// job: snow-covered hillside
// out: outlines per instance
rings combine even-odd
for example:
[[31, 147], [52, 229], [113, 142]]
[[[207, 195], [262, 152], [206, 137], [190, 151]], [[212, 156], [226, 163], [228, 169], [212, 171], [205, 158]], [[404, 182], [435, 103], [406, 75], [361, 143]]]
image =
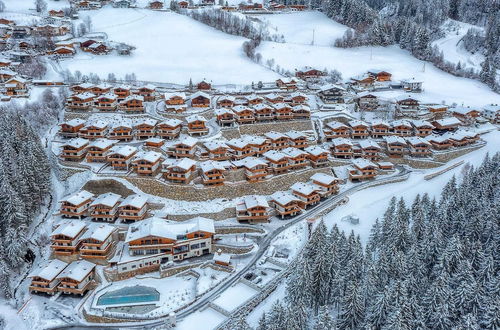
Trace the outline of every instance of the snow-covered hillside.
[[443, 53], [446, 60], [456, 64], [459, 62], [463, 65], [474, 68], [476, 70], [481, 70], [481, 64], [484, 60], [484, 56], [480, 53], [472, 54], [463, 47], [462, 39], [470, 28], [474, 28], [478, 30], [484, 30], [480, 27], [449, 19], [440, 27], [445, 34], [445, 36], [433, 42]]
[[254, 63], [246, 58], [242, 50], [242, 43], [246, 40], [240, 37], [228, 35], [206, 26], [185, 16], [169, 12], [157, 12], [145, 9], [118, 9], [107, 7], [97, 11], [81, 12], [81, 16], [90, 15], [93, 23], [93, 32], [106, 32], [110, 40], [128, 43], [137, 48], [131, 56], [97, 56], [86, 54], [79, 54], [74, 59], [63, 61], [62, 66], [72, 71], [79, 70], [83, 73], [95, 72], [105, 79], [108, 73], [115, 73], [118, 77], [122, 77], [126, 74], [134, 72], [140, 80], [156, 81], [187, 84], [191, 77], [194, 81], [206, 79], [216, 84], [248, 84], [252, 81], [269, 81], [275, 79], [278, 75]]

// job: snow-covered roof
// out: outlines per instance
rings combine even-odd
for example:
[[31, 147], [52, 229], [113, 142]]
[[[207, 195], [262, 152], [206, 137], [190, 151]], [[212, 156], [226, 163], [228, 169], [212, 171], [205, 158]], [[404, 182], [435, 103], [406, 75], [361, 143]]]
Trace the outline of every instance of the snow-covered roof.
[[456, 108], [451, 108], [450, 111], [461, 115], [465, 115], [473, 111], [480, 111], [479, 109], [475, 109], [467, 107], [454, 107]]
[[91, 83], [83, 83], [79, 84], [72, 87], [78, 87], [84, 89], [89, 89], [93, 87], [94, 85]]
[[229, 264], [231, 259], [231, 255], [230, 254], [222, 253], [214, 253], [214, 255], [213, 259], [215, 262], [219, 262], [227, 264]]
[[201, 170], [205, 173], [214, 170], [219, 170], [224, 171], [225, 169], [225, 168], [221, 162], [209, 160], [210, 161], [201, 162], [200, 165]]
[[85, 127], [90, 128], [90, 127], [94, 127], [100, 129], [106, 128], [108, 126], [108, 122], [100, 119], [96, 119], [98, 120], [93, 120], [89, 122], [86, 123]]
[[101, 149], [107, 149], [107, 148], [116, 144], [116, 141], [102, 138], [96, 140], [91, 142], [89, 145], [89, 147], [93, 147]]
[[319, 190], [317, 186], [307, 183], [299, 182], [297, 182], [293, 184], [290, 189], [294, 192], [296, 192], [307, 196]]
[[182, 125], [182, 121], [178, 119], [172, 118], [165, 120], [160, 123], [159, 126], [162, 125], [163, 125], [171, 127], [176, 127], [180, 125]]
[[224, 108], [218, 108], [216, 109], [215, 109], [214, 113], [217, 117], [218, 116], [226, 114], [233, 114], [233, 113], [230, 109]]
[[348, 128], [350, 127], [347, 125], [337, 121], [333, 121], [326, 123], [326, 126], [331, 129]]
[[206, 218], [198, 217], [182, 222], [169, 221], [161, 218], [152, 217], [130, 225], [126, 237], [125, 242], [130, 242], [139, 239], [151, 236], [166, 238], [174, 240], [178, 240], [178, 236], [183, 236], [189, 233], [192, 233], [200, 231], [211, 233], [215, 233], [215, 229], [213, 220]]
[[112, 129], [125, 128], [133, 129], [133, 124], [131, 119], [127, 118], [121, 118], [120, 120], [112, 125]]
[[280, 95], [276, 93], [270, 93], [263, 96], [267, 99], [272, 100], [279, 99], [277, 98], [283, 99], [283, 96]]
[[64, 269], [68, 264], [67, 263], [57, 259], [53, 259], [49, 261], [44, 265], [40, 267], [29, 275], [29, 277], [39, 277], [48, 281], [51, 281], [55, 279], [57, 275], [59, 275]]
[[426, 127], [433, 128], [433, 126], [430, 122], [423, 120], [411, 120], [410, 122], [413, 126], [417, 128]]
[[313, 146], [309, 146], [303, 150], [314, 156], [318, 156], [324, 153], [329, 153], [329, 151], [319, 146], [315, 145]]
[[93, 239], [101, 242], [107, 239], [116, 229], [116, 227], [107, 224], [97, 223], [90, 223], [86, 231], [84, 233], [80, 238], [80, 240], [89, 239]]
[[275, 201], [277, 203], [281, 205], [286, 205], [290, 203], [295, 201], [299, 201], [299, 199], [292, 194], [288, 192], [281, 191], [277, 191], [271, 195], [270, 196], [271, 201]]
[[241, 139], [232, 139], [226, 142], [227, 145], [232, 148], [244, 148], [248, 146], [249, 144], [249, 142], [245, 140], [240, 138]]
[[279, 161], [283, 159], [287, 159], [288, 157], [287, 155], [281, 152], [274, 150], [270, 150], [266, 152], [262, 155], [266, 158], [273, 161]]
[[311, 110], [309, 106], [302, 104], [300, 104], [295, 106], [291, 109], [295, 112], [301, 111], [304, 112], [311, 112]]
[[144, 125], [153, 126], [154, 128], [158, 122], [157, 120], [149, 117], [142, 117], [140, 118], [135, 120], [135, 126]]
[[430, 143], [426, 140], [420, 137], [414, 136], [416, 137], [410, 137], [406, 138], [406, 140], [409, 144], [414, 145], [421, 144], [430, 145]]
[[337, 177], [324, 173], [315, 173], [310, 179], [317, 182], [328, 185], [335, 183], [338, 179]]
[[287, 135], [284, 134], [279, 132], [273, 131], [268, 132], [264, 133], [264, 136], [272, 140], [276, 140], [282, 138], [288, 138]]
[[265, 207], [265, 208], [269, 207], [269, 205], [265, 197], [258, 195], [248, 195], [243, 198], [243, 202], [244, 204], [247, 209], [257, 207]]
[[197, 115], [191, 115], [187, 117], [186, 118], [186, 122], [189, 123], [195, 122], [197, 121], [206, 122], [206, 120], [203, 116]]
[[440, 143], [447, 142], [449, 139], [447, 135], [429, 135], [431, 136], [427, 136], [425, 139], [430, 142], [435, 142]]
[[246, 99], [249, 101], [259, 100], [263, 100], [263, 97], [255, 94], [250, 94], [252, 95], [246, 96]]
[[171, 168], [178, 167], [183, 169], [186, 170], [190, 169], [193, 165], [196, 165], [196, 161], [192, 160], [194, 159], [187, 158], [183, 158], [177, 160], [173, 163], [168, 166], [168, 168]]
[[62, 235], [67, 237], [74, 238], [86, 227], [86, 222], [79, 220], [66, 220], [68, 221], [61, 222], [55, 229], [51, 234], [50, 236]]
[[436, 119], [436, 123], [437, 123], [442, 126], [447, 126], [460, 125], [461, 123], [461, 121], [455, 117], [447, 117], [449, 118], [445, 118], [437, 120]]
[[291, 108], [289, 104], [281, 102], [279, 103], [277, 103], [273, 105], [276, 110], [284, 109], [287, 108]]
[[143, 195], [135, 194], [131, 195], [130, 195], [123, 200], [120, 204], [119, 207], [131, 206], [132, 207], [139, 208], [139, 209], [145, 206], [148, 201], [148, 197]]
[[169, 93], [165, 93], [164, 96], [166, 100], [176, 97], [184, 99], [186, 99], [186, 94], [183, 92], [171, 92]]
[[489, 112], [499, 112], [500, 110], [500, 105], [496, 104], [491, 104], [483, 106], [483, 110]]
[[297, 148], [289, 147], [288, 148], [282, 149], [282, 152], [288, 156], [292, 158], [298, 157], [303, 155], [307, 156], [308, 155], [307, 152], [304, 151]]
[[226, 148], [228, 147], [224, 142], [220, 141], [208, 141], [204, 143], [204, 147], [208, 150], [210, 151], [215, 150], [221, 148]]
[[337, 84], [327, 84], [320, 87], [320, 91], [325, 91], [333, 89], [338, 89], [344, 91], [345, 91], [345, 88]]
[[245, 111], [249, 111], [253, 113], [254, 111], [255, 110], [247, 106], [241, 105], [237, 105], [232, 108], [233, 112], [238, 113]]
[[401, 126], [405, 126], [411, 128], [411, 125], [409, 121], [405, 120], [394, 120], [396, 121], [392, 121], [391, 124], [392, 127]]
[[267, 165], [267, 163], [261, 159], [254, 157], [247, 157], [240, 160], [234, 161], [233, 160], [233, 164], [238, 167], [240, 167], [242, 166], [249, 169], [255, 168], [256, 166], [263, 165]]
[[68, 140], [64, 145], [63, 143], [62, 147], [67, 147], [65, 146], [76, 148], [80, 148], [88, 144], [90, 142], [86, 139], [80, 138], [75, 138]]
[[292, 130], [290, 131], [285, 133], [290, 139], [307, 138], [307, 135], [305, 133], [294, 130]]
[[333, 139], [332, 142], [333, 146], [348, 145], [353, 146], [353, 144], [349, 139], [343, 138], [335, 138], [337, 139]]
[[184, 138], [174, 145], [185, 145], [190, 147], [194, 147], [197, 143], [198, 141], [197, 139], [190, 136], [185, 136]]
[[376, 148], [380, 149], [380, 147], [377, 142], [374, 141], [370, 139], [366, 139], [366, 140], [359, 141], [359, 144], [362, 149], [369, 148]]
[[384, 139], [387, 144], [401, 144], [405, 145], [406, 144], [405, 139], [399, 136], [389, 135], [391, 136], [385, 136]]
[[79, 260], [73, 262], [66, 267], [56, 278], [69, 278], [74, 280], [78, 282], [82, 281], [89, 273], [93, 271], [96, 266], [95, 264], [85, 260]]
[[68, 121], [62, 123], [61, 125], [63, 125], [63, 124], [68, 126], [75, 127], [80, 125], [85, 124], [85, 120], [84, 120], [80, 118], [75, 118]]
[[133, 146], [127, 145], [123, 145], [125, 146], [117, 146], [113, 148], [110, 152], [110, 155], [115, 154], [116, 154], [120, 155], [124, 157], [128, 157], [132, 155], [137, 152], [137, 148]]
[[359, 159], [354, 159], [352, 160], [352, 164], [356, 167], [362, 169], [368, 167], [376, 167], [376, 165], [372, 162], [366, 159], [362, 158], [357, 158]]
[[73, 98], [83, 100], [94, 98], [96, 97], [96, 95], [92, 93], [88, 92], [84, 92], [84, 93], [77, 94], [72, 96]]
[[198, 91], [194, 93], [193, 93], [190, 98], [193, 99], [201, 96], [202, 97], [209, 99], [210, 99], [210, 95], [207, 93], [202, 91]]
[[260, 104], [253, 105], [253, 109], [256, 111], [260, 111], [266, 109], [271, 109], [273, 108], [269, 105], [264, 103], [258, 103]]
[[137, 95], [133, 94], [128, 96], [121, 102], [122, 104], [132, 100], [144, 101], [144, 97], [140, 95]]
[[236, 98], [234, 96], [230, 95], [224, 95], [220, 97], [219, 96], [218, 101], [224, 101], [222, 100], [234, 102]]
[[369, 125], [366, 123], [362, 121], [358, 120], [352, 120], [348, 122], [349, 126], [353, 127], [360, 126], [368, 127]]
[[82, 190], [78, 192], [74, 194], [73, 194], [66, 198], [61, 200], [61, 202], [66, 202], [73, 205], [79, 205], [84, 202], [94, 197], [94, 194], [85, 190]]
[[120, 195], [110, 192], [99, 195], [93, 202], [92, 202], [90, 206], [94, 206], [101, 205], [109, 207], [113, 207], [114, 206], [120, 201], [121, 197]]
[[142, 152], [138, 152], [134, 158], [134, 162], [135, 161], [143, 160], [150, 163], [154, 163], [161, 159], [162, 154], [158, 152], [152, 151], [140, 151]]

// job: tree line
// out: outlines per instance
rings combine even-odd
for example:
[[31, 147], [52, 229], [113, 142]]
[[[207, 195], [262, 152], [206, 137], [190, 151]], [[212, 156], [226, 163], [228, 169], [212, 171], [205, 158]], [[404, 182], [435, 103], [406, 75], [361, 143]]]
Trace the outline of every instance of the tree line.
[[364, 249], [358, 236], [342, 233], [335, 225], [329, 232], [322, 222], [317, 226], [287, 281], [287, 292], [283, 301], [276, 302], [268, 312], [264, 313], [259, 322], [258, 330], [299, 329], [476, 329], [500, 329], [500, 261], [498, 253], [500, 246], [500, 153], [491, 158], [487, 157], [478, 168], [466, 167], [461, 183], [454, 177], [447, 183], [438, 199], [430, 197], [426, 194], [416, 197], [410, 206], [403, 200], [392, 199], [382, 219], [375, 222], [367, 245]]

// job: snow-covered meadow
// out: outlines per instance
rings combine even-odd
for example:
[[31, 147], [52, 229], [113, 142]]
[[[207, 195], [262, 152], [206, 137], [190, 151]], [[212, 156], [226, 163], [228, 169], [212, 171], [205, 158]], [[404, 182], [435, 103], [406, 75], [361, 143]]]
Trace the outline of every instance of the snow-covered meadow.
[[249, 60], [242, 51], [242, 45], [246, 38], [232, 36], [216, 30], [185, 16], [170, 12], [158, 12], [145, 9], [126, 9], [106, 7], [96, 11], [81, 12], [81, 18], [87, 15], [91, 16], [94, 32], [105, 32], [112, 41], [130, 44], [137, 48], [131, 56], [120, 56], [116, 55], [98, 56], [80, 53], [73, 59], [61, 61], [62, 67], [74, 71], [78, 70], [84, 73], [96, 73], [104, 79], [110, 73], [115, 73], [119, 78], [133, 72], [141, 80], [188, 84], [190, 77], [194, 82], [206, 79], [216, 84], [249, 84], [253, 81], [271, 81], [276, 79], [279, 75]]

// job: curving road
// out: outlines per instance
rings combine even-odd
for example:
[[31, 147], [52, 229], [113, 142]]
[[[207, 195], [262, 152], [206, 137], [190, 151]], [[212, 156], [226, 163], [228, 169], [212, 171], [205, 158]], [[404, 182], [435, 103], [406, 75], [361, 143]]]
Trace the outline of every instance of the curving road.
[[[336, 195], [330, 197], [308, 211], [296, 217], [292, 220], [270, 232], [259, 244], [258, 250], [247, 265], [225, 281], [220, 283], [210, 291], [192, 304], [179, 311], [176, 316], [177, 322], [200, 309], [213, 300], [224, 291], [237, 282], [247, 271], [251, 269], [264, 254], [271, 243], [272, 239], [288, 228], [300, 222], [317, 215], [339, 202], [350, 194], [369, 187], [374, 184], [378, 185], [386, 183], [390, 183], [395, 179], [407, 179], [412, 170], [402, 166], [397, 166], [398, 173], [389, 177], [376, 179], [371, 181], [366, 181], [358, 184]], [[100, 329], [104, 328], [113, 329], [125, 328], [134, 329], [142, 329], [151, 327], [160, 326], [165, 324], [164, 318], [160, 319], [138, 323], [114, 325], [110, 324], [99, 324], [99, 326], [87, 325], [83, 323], [54, 328], [52, 329]]]

